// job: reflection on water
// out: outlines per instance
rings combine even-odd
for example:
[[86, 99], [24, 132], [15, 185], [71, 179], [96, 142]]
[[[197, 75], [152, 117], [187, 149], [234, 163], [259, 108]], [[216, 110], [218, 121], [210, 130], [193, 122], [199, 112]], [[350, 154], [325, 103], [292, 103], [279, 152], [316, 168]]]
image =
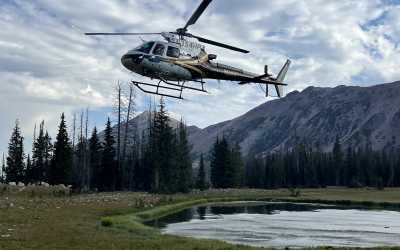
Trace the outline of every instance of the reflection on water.
[[202, 220], [211, 219], [218, 219], [221, 215], [240, 214], [244, 213], [249, 214], [270, 214], [279, 213], [279, 211], [313, 211], [319, 208], [326, 208], [326, 206], [322, 205], [287, 203], [264, 203], [262, 204], [258, 203], [243, 205], [239, 203], [230, 203], [230, 205], [217, 205], [195, 206], [191, 208], [153, 220], [144, 222], [143, 225], [159, 228], [165, 228], [168, 224], [189, 221], [192, 219], [198, 219]]
[[145, 222], [146, 225], [162, 228], [165, 233], [197, 238], [209, 238], [218, 239], [233, 244], [242, 244], [263, 247], [285, 248], [286, 246], [293, 248], [322, 246], [345, 247], [363, 247], [396, 246], [400, 245], [400, 215], [399, 211], [375, 210], [340, 209], [330, 206], [287, 203], [254, 203], [254, 205], [232, 204], [226, 205], [211, 205], [194, 207], [151, 221]]

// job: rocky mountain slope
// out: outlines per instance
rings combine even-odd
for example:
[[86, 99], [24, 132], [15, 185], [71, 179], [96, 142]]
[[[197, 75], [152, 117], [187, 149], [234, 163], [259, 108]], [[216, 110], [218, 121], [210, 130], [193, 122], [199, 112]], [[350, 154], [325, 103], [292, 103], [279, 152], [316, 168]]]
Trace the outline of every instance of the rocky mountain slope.
[[[347, 86], [340, 85], [334, 88], [322, 87], [308, 87], [301, 92], [295, 91], [286, 95], [285, 100], [274, 100], [266, 102], [239, 117], [200, 129], [195, 126], [188, 127], [188, 136], [192, 158], [196, 165], [201, 152], [210, 160], [212, 146], [217, 136], [221, 137], [224, 135], [232, 147], [238, 140], [244, 156], [250, 153], [257, 154], [282, 147], [287, 148], [293, 147], [295, 133], [300, 139], [305, 138], [309, 146], [314, 146], [318, 141], [326, 151], [332, 150], [334, 140], [337, 134], [341, 139], [342, 144], [347, 146], [350, 142], [354, 146], [358, 146], [365, 139], [364, 135], [370, 133], [374, 149], [380, 149], [389, 143], [395, 143], [400, 137], [400, 81], [391, 83], [377, 85], [369, 87]], [[143, 112], [137, 119], [140, 133], [147, 127], [147, 118], [148, 112]], [[179, 122], [171, 117], [171, 125], [175, 128]], [[116, 136], [116, 127], [113, 132]]]
[[325, 150], [332, 150], [335, 137], [339, 135], [343, 146], [351, 142], [354, 147], [360, 145], [365, 134], [371, 133], [374, 149], [380, 149], [389, 143], [393, 143], [400, 137], [400, 81], [391, 83], [377, 85], [369, 87], [347, 86], [338, 86], [334, 88], [308, 87], [301, 92], [295, 91], [286, 95], [285, 101], [279, 100], [268, 101], [255, 108], [243, 115], [234, 119], [209, 126], [190, 135], [189, 139], [191, 146], [192, 159], [197, 159], [201, 152], [209, 153], [217, 134], [220, 138], [224, 134], [232, 147], [237, 140], [246, 156], [250, 151], [255, 154], [282, 147], [287, 148], [293, 147], [295, 133], [300, 138], [305, 138], [309, 146], [315, 146], [318, 141]]

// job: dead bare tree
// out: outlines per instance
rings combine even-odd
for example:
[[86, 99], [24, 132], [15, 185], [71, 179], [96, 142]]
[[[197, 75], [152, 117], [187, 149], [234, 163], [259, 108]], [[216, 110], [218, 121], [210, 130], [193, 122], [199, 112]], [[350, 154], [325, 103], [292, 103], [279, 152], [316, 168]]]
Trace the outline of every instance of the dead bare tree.
[[131, 164], [129, 167], [129, 189], [132, 190], [134, 185], [133, 180], [134, 182], [134, 168], [136, 164], [139, 159], [139, 155], [140, 141], [138, 127], [138, 119], [134, 120], [133, 119], [132, 129], [131, 133], [133, 142], [131, 150]]
[[[134, 86], [131, 82], [128, 97], [128, 103], [126, 108], [125, 125], [124, 138], [122, 154], [122, 161], [121, 163], [124, 170], [126, 159], [126, 150], [128, 146], [127, 144], [128, 134], [132, 134], [132, 146], [131, 157], [134, 159], [131, 159], [131, 163], [129, 167], [129, 189], [132, 189], [133, 181], [133, 170], [135, 163], [136, 158], [136, 154], [135, 150], [139, 136], [138, 137], [137, 124], [137, 120], [135, 123], [134, 119], [136, 115], [136, 104], [134, 100]], [[121, 177], [121, 188], [123, 185], [123, 172], [122, 170]], [[129, 125], [131, 121], [131, 126]]]
[[116, 177], [117, 175], [116, 186], [117, 190], [122, 190], [123, 188], [123, 164], [121, 164], [121, 120], [123, 120], [122, 112], [123, 113], [126, 109], [127, 111], [127, 103], [126, 99], [127, 99], [124, 93], [123, 82], [122, 80], [118, 80], [117, 84], [114, 87], [114, 94], [115, 98], [113, 100], [113, 115], [115, 119], [116, 117], [117, 127], [117, 172]]
[[72, 156], [71, 156], [73, 161], [73, 165], [74, 171], [73, 177], [74, 179], [76, 175], [75, 175], [76, 157], [75, 152], [76, 148], [75, 147], [76, 129], [77, 128], [76, 123], [77, 122], [76, 115], [76, 111], [74, 111], [73, 116], [71, 132], [70, 134], [72, 138], [71, 137], [72, 145]]
[[72, 145], [73, 149], [75, 146], [76, 130], [76, 112], [74, 111], [73, 115], [73, 119], [72, 124], [71, 133], [70, 133], [72, 137]]
[[[34, 178], [37, 176], [36, 171], [36, 162], [34, 157], [32, 157], [33, 174]], [[33, 138], [32, 149], [36, 148], [35, 147], [36, 137], [36, 124], [35, 122], [34, 129], [34, 133]], [[4, 159], [4, 155], [3, 153], [3, 157]], [[35, 181], [36, 183], [36, 180]]]
[[[80, 117], [80, 125], [78, 128], [79, 133], [78, 138], [78, 142], [76, 146], [75, 155], [75, 162], [74, 167], [75, 171], [75, 180], [76, 190], [81, 193], [89, 191], [90, 185], [89, 187], [90, 181], [90, 152], [88, 140], [88, 130], [89, 122], [88, 118], [89, 108], [87, 108], [86, 113], [86, 118], [82, 109]], [[84, 123], [85, 120], [85, 125]]]

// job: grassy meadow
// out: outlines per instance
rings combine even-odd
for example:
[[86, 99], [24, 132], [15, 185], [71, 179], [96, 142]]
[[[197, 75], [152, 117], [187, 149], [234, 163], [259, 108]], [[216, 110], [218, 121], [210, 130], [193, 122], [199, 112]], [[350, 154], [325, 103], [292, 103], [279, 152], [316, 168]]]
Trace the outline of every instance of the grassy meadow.
[[[304, 200], [308, 202], [317, 201], [346, 201], [358, 202], [367, 201], [366, 205], [377, 206], [384, 205], [395, 207], [400, 203], [400, 188], [387, 188], [381, 192], [375, 189], [302, 189], [299, 197], [292, 197], [289, 190], [233, 189], [220, 190], [214, 189], [203, 191], [194, 190], [188, 194], [161, 195], [142, 192], [126, 192], [92, 193], [77, 195], [70, 195], [68, 189], [57, 187], [39, 187], [31, 186], [23, 188], [15, 186], [0, 185], [0, 249], [172, 249], [196, 249], [200, 250], [213, 249], [259, 249], [253, 247], [241, 245], [232, 245], [216, 240], [202, 240], [162, 234], [160, 230], [144, 226], [141, 222], [145, 220], [152, 219], [196, 205], [211, 202], [264, 199]], [[111, 217], [114, 222], [112, 227], [103, 227], [100, 220], [105, 217]]]

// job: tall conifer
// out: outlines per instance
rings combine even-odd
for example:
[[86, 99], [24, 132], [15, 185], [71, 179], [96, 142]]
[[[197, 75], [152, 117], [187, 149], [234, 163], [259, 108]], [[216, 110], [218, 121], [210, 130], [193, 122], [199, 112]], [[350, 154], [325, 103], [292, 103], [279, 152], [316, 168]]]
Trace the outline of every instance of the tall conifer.
[[21, 135], [18, 119], [17, 118], [12, 134], [9, 144], [8, 149], [8, 155], [6, 159], [7, 164], [6, 173], [6, 182], [23, 182], [24, 178], [24, 169], [25, 165], [24, 162], [25, 156], [23, 146], [23, 139], [24, 139]]
[[40, 182], [45, 181], [45, 177], [50, 177], [49, 170], [50, 162], [53, 149], [53, 146], [51, 142], [51, 138], [46, 131], [46, 134], [44, 131], [44, 119], [40, 125], [39, 132], [38, 136], [33, 144], [32, 154], [33, 166], [34, 177], [35, 181], [39, 181]]
[[116, 163], [116, 151], [114, 146], [116, 142], [112, 135], [112, 131], [110, 119], [108, 118], [106, 125], [104, 137], [102, 157], [101, 168], [99, 182], [99, 191], [115, 191], [116, 185], [117, 164]]
[[182, 120], [181, 119], [179, 126], [179, 137], [177, 155], [178, 153], [179, 175], [179, 191], [185, 193], [189, 192], [189, 190], [193, 188], [193, 174], [192, 163], [190, 157], [190, 153], [188, 145], [188, 142], [186, 134], [186, 127]]
[[91, 167], [91, 171], [92, 175], [91, 180], [91, 187], [96, 187], [96, 189], [99, 185], [99, 179], [101, 167], [102, 155], [102, 146], [99, 138], [97, 134], [97, 129], [95, 125], [91, 137], [89, 140], [90, 150], [91, 158], [90, 156]]
[[237, 186], [237, 169], [235, 165], [231, 163], [231, 151], [229, 147], [229, 143], [224, 135], [223, 138], [220, 143], [221, 143], [220, 153], [221, 159], [221, 164], [223, 176], [223, 179], [221, 183], [221, 188], [232, 188]]
[[211, 168], [211, 178], [213, 187], [218, 188], [224, 188], [235, 187], [237, 183], [237, 170], [234, 165], [231, 164], [231, 150], [229, 149], [229, 145], [227, 140], [224, 135], [222, 139], [219, 142], [218, 136], [215, 142], [212, 154], [212, 159], [210, 164]]
[[73, 160], [72, 147], [68, 137], [67, 128], [65, 122], [65, 118], [64, 113], [62, 113], [58, 133], [56, 137], [56, 141], [54, 143], [54, 153], [51, 164], [51, 168], [49, 182], [54, 185], [60, 184], [71, 185], [73, 184]]
[[153, 190], [161, 189], [161, 191], [169, 193], [174, 193], [178, 191], [179, 187], [179, 165], [177, 161], [177, 137], [172, 130], [172, 128], [169, 124], [169, 119], [163, 98], [161, 98], [159, 104], [159, 110], [155, 113], [154, 128], [154, 135], [155, 154], [153, 154], [154, 162], [153, 168], [154, 178]]
[[237, 179], [232, 187], [243, 187], [246, 185], [245, 176], [243, 165], [241, 148], [238, 141], [236, 141], [235, 147], [232, 148], [231, 157], [231, 166], [235, 169], [236, 173], [236, 177]]
[[201, 190], [205, 190], [206, 188], [206, 178], [205, 167], [203, 153], [201, 153], [200, 157], [200, 161], [198, 173], [197, 178], [197, 188]]
[[34, 171], [32, 163], [29, 152], [28, 155], [26, 164], [25, 177], [25, 183], [33, 183], [34, 181]]
[[342, 178], [344, 170], [343, 157], [344, 159], [344, 153], [342, 152], [340, 140], [338, 135], [336, 135], [336, 136], [333, 149], [333, 170], [335, 178], [335, 185], [339, 185], [340, 181]]
[[218, 136], [217, 136], [216, 140], [214, 143], [212, 152], [212, 156], [211, 160], [210, 165], [211, 170], [210, 177], [212, 183], [212, 187], [214, 188], [218, 188], [220, 187], [220, 183], [222, 176], [221, 166], [220, 161], [220, 142]]

